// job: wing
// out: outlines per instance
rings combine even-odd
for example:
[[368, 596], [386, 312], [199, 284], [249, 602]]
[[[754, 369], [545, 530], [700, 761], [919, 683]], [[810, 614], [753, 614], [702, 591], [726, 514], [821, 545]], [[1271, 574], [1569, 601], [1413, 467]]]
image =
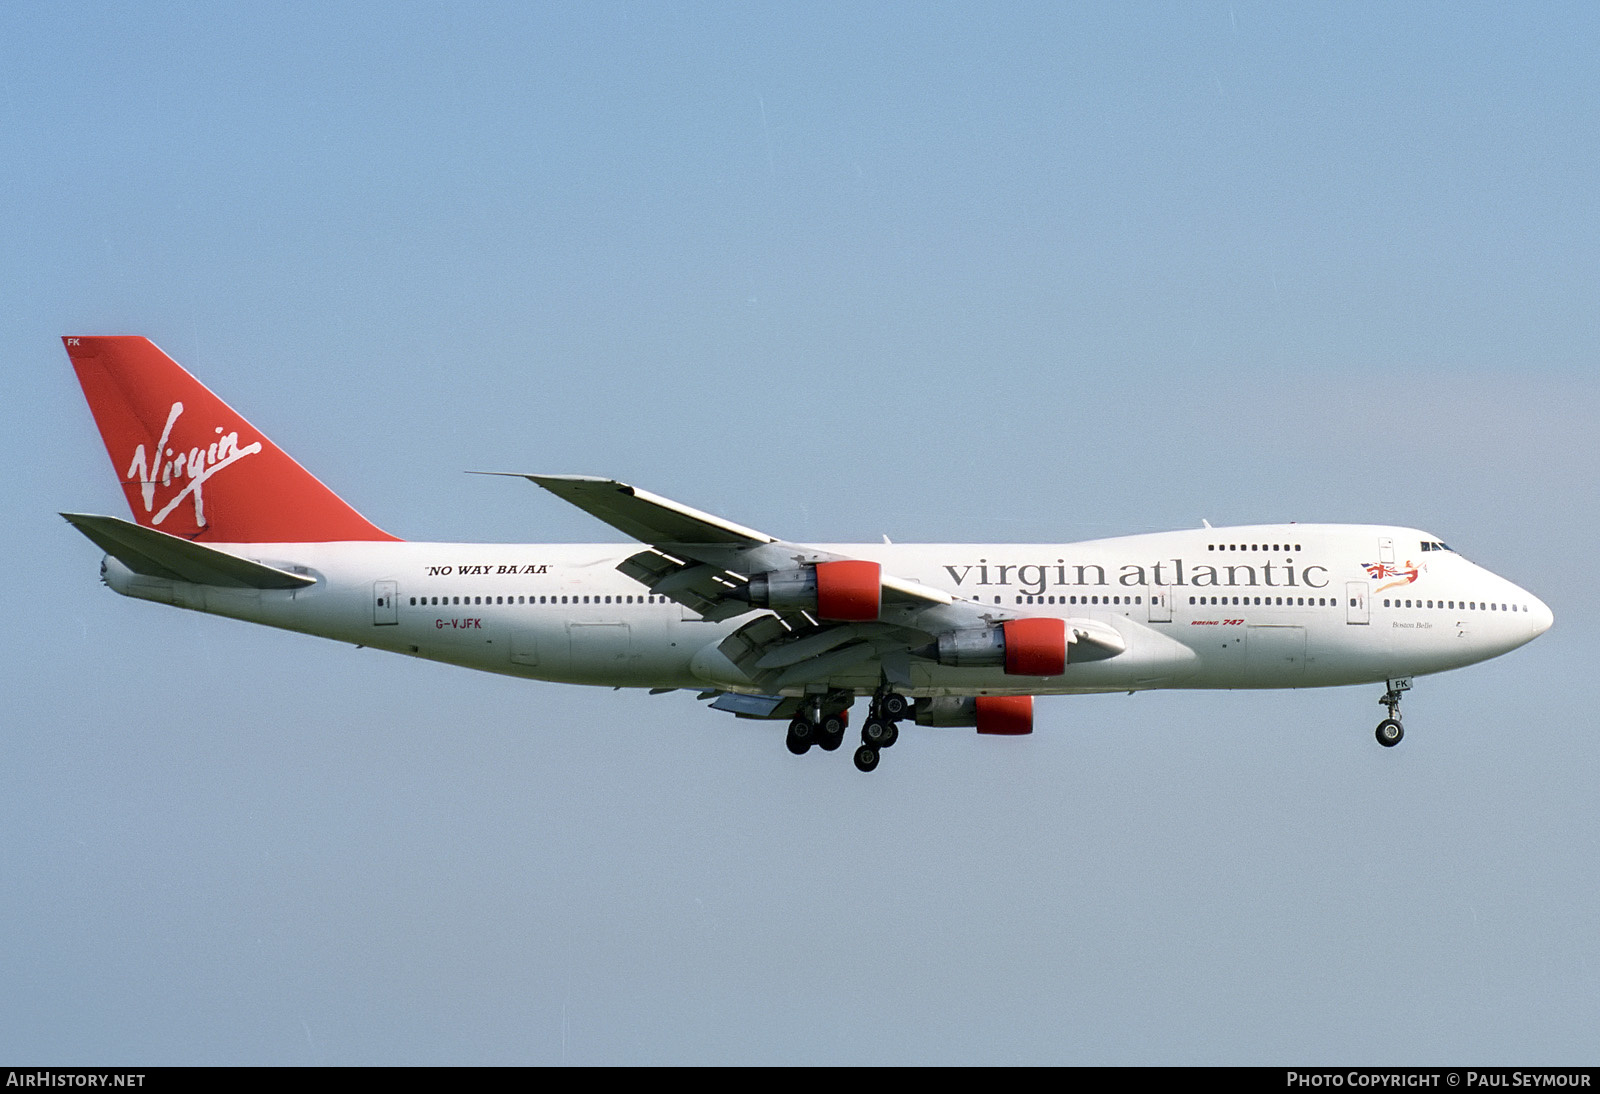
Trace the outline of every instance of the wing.
[[[881, 565], [777, 538], [615, 480], [581, 476], [520, 474], [527, 479], [652, 548], [624, 559], [617, 570], [714, 622], [760, 611], [718, 646], [755, 688], [769, 695], [846, 674], [882, 676], [895, 686], [910, 687], [913, 659], [977, 666], [1005, 663], [1006, 671], [1051, 676], [1065, 669], [1068, 645], [1081, 647], [1075, 660], [1099, 659], [1122, 651], [1122, 638], [1111, 628], [1093, 621], [1027, 620], [1000, 605], [985, 605], [906, 578], [882, 572]], [[1018, 656], [1024, 646], [1044, 649], [1043, 656]]]
[[525, 474], [521, 476], [632, 537], [646, 543], [725, 545], [748, 547], [775, 542], [775, 538], [618, 481], [586, 476]]

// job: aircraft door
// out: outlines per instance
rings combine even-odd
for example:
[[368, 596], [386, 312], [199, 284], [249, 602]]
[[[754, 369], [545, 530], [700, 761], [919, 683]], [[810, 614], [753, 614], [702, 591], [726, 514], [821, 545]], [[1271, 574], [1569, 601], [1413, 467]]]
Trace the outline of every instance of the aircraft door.
[[373, 618], [374, 625], [393, 625], [398, 624], [397, 581], [376, 581], [374, 585]]
[[1366, 582], [1347, 582], [1347, 624], [1368, 625], [1370, 615], [1368, 598], [1369, 592]]
[[1172, 622], [1172, 604], [1171, 587], [1167, 586], [1150, 585], [1147, 590], [1149, 599], [1149, 607], [1148, 622]]
[[632, 657], [630, 625], [625, 622], [569, 622], [567, 626], [570, 648], [573, 679], [577, 680], [587, 676], [602, 682], [612, 680]]
[[510, 659], [513, 663], [530, 666], [538, 666], [540, 662], [537, 636], [528, 620], [518, 620], [512, 627], [510, 642]]
[[1306, 632], [1304, 627], [1293, 625], [1257, 625], [1248, 627], [1247, 682], [1252, 687], [1293, 687], [1298, 685], [1304, 677], [1306, 662]]

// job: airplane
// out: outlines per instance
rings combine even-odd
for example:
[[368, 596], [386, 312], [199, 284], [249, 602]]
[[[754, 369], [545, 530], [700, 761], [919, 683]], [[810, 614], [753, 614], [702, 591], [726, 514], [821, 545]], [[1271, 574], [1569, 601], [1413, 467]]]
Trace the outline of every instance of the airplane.
[[1534, 595], [1462, 557], [1432, 533], [1398, 526], [1288, 523], [1175, 531], [1061, 544], [805, 544], [780, 539], [621, 482], [582, 475], [494, 472], [527, 479], [638, 542], [631, 545], [406, 542], [372, 524], [151, 342], [139, 336], [73, 336], [62, 339], [135, 519], [65, 512], [62, 516], [104, 552], [102, 581], [119, 594], [480, 670], [544, 681], [697, 693], [716, 711], [787, 723], [786, 747], [795, 754], [840, 748], [856, 698], [869, 699], [854, 765], [872, 772], [904, 722], [1012, 737], [1033, 732], [1035, 696], [1168, 689], [1299, 688], [1384, 683], [1376, 740], [1388, 748], [1402, 740], [1401, 697], [1415, 678], [1491, 659], [1528, 643], [1553, 625], [1552, 611]]

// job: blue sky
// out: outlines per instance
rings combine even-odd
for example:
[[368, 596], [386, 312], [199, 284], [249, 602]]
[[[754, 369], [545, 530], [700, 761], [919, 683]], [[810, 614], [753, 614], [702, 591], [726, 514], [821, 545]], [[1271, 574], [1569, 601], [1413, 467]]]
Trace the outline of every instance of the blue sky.
[[[1600, 1017], [1594, 562], [1600, 23], [1587, 5], [306, 5], [263, 12], [206, 5], [16, 4], [0, 15], [0, 188], [6, 207], [0, 327], [11, 358], [0, 443], [12, 475], [0, 552], [13, 582], [0, 814], [0, 1058], [44, 1063], [1593, 1062]], [[1556, 628], [1506, 659], [1417, 683], [1399, 750], [1373, 744], [1379, 688], [1045, 699], [1030, 739], [911, 730], [870, 779], [841, 755], [790, 757], [777, 730], [704, 711], [688, 694], [653, 697], [502, 680], [118, 599], [96, 581], [97, 552], [54, 514], [125, 510], [57, 337], [70, 332], [147, 334], [381, 526], [412, 540], [611, 540], [610, 530], [521, 482], [460, 474], [473, 468], [609, 474], [787, 538], [1053, 542], [1212, 523], [1335, 519], [1421, 526], [1550, 603]]]

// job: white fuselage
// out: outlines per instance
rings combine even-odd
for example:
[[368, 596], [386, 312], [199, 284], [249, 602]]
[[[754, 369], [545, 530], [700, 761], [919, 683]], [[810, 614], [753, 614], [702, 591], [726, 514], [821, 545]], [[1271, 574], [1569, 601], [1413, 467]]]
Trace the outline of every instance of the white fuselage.
[[[1552, 613], [1538, 598], [1439, 545], [1428, 533], [1399, 527], [1291, 524], [1157, 533], [1062, 545], [875, 544], [821, 545], [821, 550], [881, 563], [885, 571], [1009, 613], [1095, 620], [1115, 628], [1127, 645], [1118, 656], [1068, 666], [1059, 677], [1020, 677], [992, 668], [954, 667], [913, 659], [911, 694], [1041, 694], [1172, 688], [1288, 688], [1368, 683], [1459, 668], [1512, 650], [1549, 629]], [[300, 590], [223, 589], [139, 576], [107, 557], [106, 582], [119, 593], [462, 666], [549, 681], [626, 687], [756, 689], [716, 647], [756, 612], [712, 624], [616, 570], [639, 547], [625, 544], [506, 545], [398, 542], [215, 544], [230, 553], [316, 578], [316, 584]], [[828, 687], [870, 694], [880, 683], [879, 666], [871, 661], [828, 677]]]

